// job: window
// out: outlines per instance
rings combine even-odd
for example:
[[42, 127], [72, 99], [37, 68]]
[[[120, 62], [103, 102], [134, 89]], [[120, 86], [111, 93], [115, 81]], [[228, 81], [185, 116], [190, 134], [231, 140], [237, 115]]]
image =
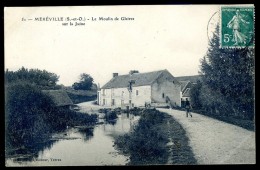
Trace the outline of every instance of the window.
[[102, 89], [102, 94], [105, 95], [105, 89]]
[[136, 90], [136, 96], [138, 96], [138, 90]]
[[105, 99], [103, 99], [103, 105], [105, 105]]
[[165, 96], [164, 92], [163, 94], [162, 92], [162, 98], [166, 97]]
[[131, 100], [129, 100], [129, 104], [131, 104]]

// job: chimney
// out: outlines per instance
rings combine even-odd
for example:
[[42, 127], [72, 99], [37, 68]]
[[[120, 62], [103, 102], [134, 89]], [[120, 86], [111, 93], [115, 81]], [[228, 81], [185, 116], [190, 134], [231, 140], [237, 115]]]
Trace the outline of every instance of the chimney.
[[139, 71], [137, 70], [130, 70], [129, 75], [133, 75], [135, 73], [139, 73]]
[[118, 76], [118, 73], [113, 73], [113, 78]]

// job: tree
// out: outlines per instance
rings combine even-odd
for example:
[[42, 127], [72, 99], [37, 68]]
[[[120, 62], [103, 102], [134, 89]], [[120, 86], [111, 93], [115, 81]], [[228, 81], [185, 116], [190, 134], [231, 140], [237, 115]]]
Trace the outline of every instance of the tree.
[[31, 69], [29, 70], [23, 67], [17, 71], [12, 71], [6, 70], [5, 75], [5, 83], [7, 84], [21, 82], [28, 82], [34, 85], [37, 85], [39, 89], [56, 89], [58, 88], [57, 84], [56, 84], [59, 79], [59, 76], [58, 76], [54, 73], [49, 72], [45, 70], [33, 69]]
[[200, 80], [198, 80], [196, 84], [192, 86], [191, 91], [190, 89], [191, 104], [194, 109], [201, 109], [202, 106], [200, 98], [199, 98], [202, 86], [202, 84]]
[[[213, 106], [215, 111], [219, 110], [221, 111], [225, 110], [236, 116], [245, 117], [252, 119], [254, 114], [254, 73], [254, 50], [246, 48], [240, 49], [223, 49], [219, 48], [219, 27], [217, 27], [210, 44], [206, 55], [201, 61], [201, 69], [202, 79], [204, 84], [208, 89], [213, 97], [213, 102], [205, 104], [204, 101], [204, 107]], [[205, 90], [205, 88], [202, 88], [202, 94]], [[225, 109], [222, 108], [226, 105]], [[204, 97], [207, 95], [204, 93]]]
[[40, 142], [49, 136], [49, 130], [48, 121], [46, 124], [45, 118], [45, 114], [49, 113], [54, 106], [54, 104], [50, 98], [42, 93], [36, 86], [29, 83], [21, 82], [9, 84], [6, 88], [5, 105], [6, 141], [7, 147], [14, 148], [22, 146], [29, 146], [34, 145], [34, 143]]
[[89, 74], [83, 73], [80, 75], [80, 80], [79, 82], [75, 82], [72, 86], [75, 90], [90, 90], [93, 84], [93, 79]]

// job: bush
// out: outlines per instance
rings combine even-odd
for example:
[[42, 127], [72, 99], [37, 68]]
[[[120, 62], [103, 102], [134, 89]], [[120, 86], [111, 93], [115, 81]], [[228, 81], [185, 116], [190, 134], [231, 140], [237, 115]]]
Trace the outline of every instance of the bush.
[[168, 141], [167, 137], [164, 133], [160, 133], [161, 129], [157, 125], [162, 124], [165, 117], [165, 114], [158, 111], [150, 109], [151, 110], [145, 110], [142, 115], [137, 126], [135, 126], [132, 132], [123, 136], [118, 137], [115, 141], [115, 146], [124, 153], [130, 155], [130, 164], [138, 165], [147, 164], [164, 164], [166, 160], [165, 157], [167, 157], [168, 151], [166, 145]]
[[8, 145], [19, 146], [28, 146], [41, 141], [45, 139], [45, 138], [49, 136], [49, 128], [44, 120], [45, 116], [44, 118], [45, 113], [51, 112], [54, 106], [49, 97], [42, 94], [40, 90], [39, 90], [34, 86], [24, 82], [17, 84], [9, 84], [6, 88], [5, 112], [6, 118], [5, 116], [6, 124], [6, 137]]
[[85, 125], [94, 124], [97, 120], [97, 115], [90, 115], [78, 112], [63, 108], [59, 108], [55, 106], [50, 97], [42, 93], [36, 86], [26, 82], [22, 82], [18, 83], [14, 83], [6, 85], [5, 108], [6, 108], [5, 112], [6, 142], [6, 146], [7, 154], [12, 150], [16, 148], [25, 147], [25, 148], [32, 147], [38, 143], [44, 142], [48, 140], [50, 136], [53, 132], [65, 130], [67, 126]]
[[108, 111], [110, 112], [106, 112], [105, 115], [105, 119], [108, 120], [113, 120], [117, 118], [117, 113], [114, 111]]
[[141, 115], [145, 109], [142, 109], [140, 108], [135, 107], [131, 109], [130, 108], [129, 113], [135, 115], [133, 116]]
[[91, 114], [91, 115], [84, 113], [78, 112], [71, 110], [63, 108], [55, 108], [53, 111], [53, 112], [47, 114], [46, 117], [46, 123], [47, 121], [50, 127], [52, 133], [53, 132], [61, 131], [65, 130], [67, 127], [67, 126], [71, 127], [78, 126], [89, 125], [93, 124], [97, 122], [97, 115], [95, 114]]

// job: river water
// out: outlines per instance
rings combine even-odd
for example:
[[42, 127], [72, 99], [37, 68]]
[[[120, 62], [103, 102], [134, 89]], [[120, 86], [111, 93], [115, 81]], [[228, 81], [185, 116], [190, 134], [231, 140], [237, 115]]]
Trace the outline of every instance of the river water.
[[6, 166], [68, 166], [101, 165], [125, 165], [128, 161], [128, 157], [121, 154], [113, 147], [114, 143], [115, 137], [126, 133], [130, 131], [134, 124], [138, 123], [139, 116], [135, 116], [123, 113], [119, 115], [116, 121], [111, 123], [105, 122], [102, 124], [97, 125], [92, 129], [83, 130], [83, 131], [78, 128], [68, 128], [67, 131], [57, 134], [53, 134], [53, 140], [47, 144], [33, 156], [30, 156], [30, 159], [26, 158], [26, 155], [22, 157], [17, 158], [10, 158], [6, 159]]

